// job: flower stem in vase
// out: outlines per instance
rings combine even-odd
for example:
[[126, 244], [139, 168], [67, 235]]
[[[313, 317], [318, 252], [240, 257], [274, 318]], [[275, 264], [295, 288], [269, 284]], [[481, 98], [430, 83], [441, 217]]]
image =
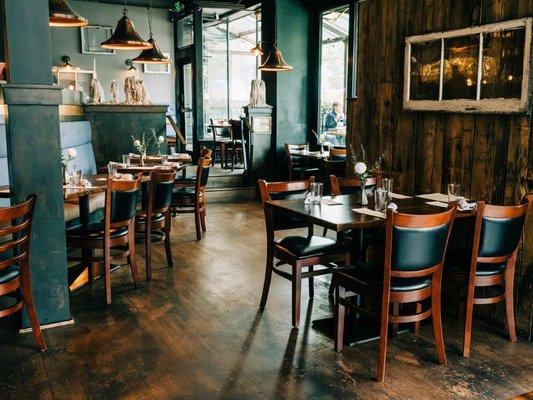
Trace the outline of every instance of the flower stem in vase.
[[364, 205], [368, 205], [368, 200], [365, 189], [366, 187], [366, 179], [362, 179], [361, 182], [361, 203], [364, 207]]
[[145, 155], [146, 154], [142, 153], [140, 155], [140, 163], [141, 167], [144, 167], [145, 165]]
[[323, 152], [325, 152], [323, 143], [321, 143], [320, 146], [320, 153], [321, 155], [325, 153]]

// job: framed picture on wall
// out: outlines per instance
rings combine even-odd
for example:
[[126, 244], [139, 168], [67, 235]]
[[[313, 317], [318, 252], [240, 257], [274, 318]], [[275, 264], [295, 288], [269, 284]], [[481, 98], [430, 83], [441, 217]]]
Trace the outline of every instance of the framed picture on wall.
[[[171, 65], [170, 63], [166, 64], [153, 64], [145, 63], [143, 68], [143, 72], [147, 74], [170, 74]], [[166, 52], [162, 52], [164, 56], [170, 59], [170, 53]]]
[[100, 44], [110, 38], [113, 32], [112, 27], [102, 26], [86, 26], [80, 28], [81, 38], [81, 54], [115, 55], [115, 50], [111, 49], [102, 48]]

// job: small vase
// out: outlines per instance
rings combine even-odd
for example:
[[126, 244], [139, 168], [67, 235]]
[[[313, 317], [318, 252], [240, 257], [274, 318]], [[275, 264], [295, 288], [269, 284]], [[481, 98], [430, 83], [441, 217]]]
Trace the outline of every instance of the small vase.
[[366, 179], [362, 179], [364, 180], [361, 180], [361, 203], [363, 206], [368, 205], [368, 200], [365, 189], [366, 185]]
[[140, 166], [144, 167], [145, 165], [145, 159], [146, 155], [145, 153], [141, 153], [140, 156]]
[[324, 145], [322, 144], [320, 144], [320, 153], [321, 155], [324, 154], [325, 150], [324, 149]]

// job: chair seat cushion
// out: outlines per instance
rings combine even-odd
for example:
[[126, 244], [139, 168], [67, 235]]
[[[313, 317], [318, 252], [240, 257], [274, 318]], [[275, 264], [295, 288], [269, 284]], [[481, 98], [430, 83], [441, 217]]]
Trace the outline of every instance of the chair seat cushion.
[[293, 168], [293, 172], [298, 174], [307, 173], [317, 173], [321, 170], [317, 167], [303, 166], [296, 166], [294, 167]]
[[0, 271], [0, 284], [3, 284], [9, 282], [14, 279], [18, 277], [20, 274], [20, 269], [15, 265], [11, 265], [1, 270]]
[[345, 251], [345, 248], [342, 243], [339, 243], [334, 240], [320, 236], [288, 236], [276, 241], [276, 245], [297, 257], [301, 258], [332, 254]]
[[[165, 216], [161, 213], [156, 213], [152, 214], [152, 222], [160, 222], [164, 220], [165, 218]], [[141, 223], [145, 223], [146, 221], [146, 215], [137, 215], [136, 218], [136, 222]]]
[[[96, 222], [87, 224], [87, 226], [77, 225], [67, 229], [67, 238], [81, 238], [100, 239], [104, 239], [103, 229], [104, 231], [104, 224], [100, 222]], [[116, 230], [111, 233], [110, 238], [116, 238], [122, 236], [127, 235], [128, 231], [127, 227], [123, 227]]]
[[[350, 290], [350, 284], [351, 282], [356, 286], [360, 285], [372, 287], [380, 291], [382, 290], [383, 280], [383, 273], [384, 265], [379, 263], [367, 263], [362, 265], [348, 268], [340, 272], [339, 275], [346, 288]], [[421, 278], [391, 278], [391, 291], [402, 292], [413, 291], [423, 289], [431, 285], [431, 279], [425, 277]]]
[[477, 265], [476, 274], [478, 276], [485, 276], [496, 275], [504, 272], [506, 267], [506, 263], [500, 264], [490, 264], [480, 263]]
[[180, 197], [178, 198], [185, 197], [194, 197], [196, 193], [195, 188], [190, 188], [186, 187], [188, 188], [175, 188], [173, 191], [173, 197]]

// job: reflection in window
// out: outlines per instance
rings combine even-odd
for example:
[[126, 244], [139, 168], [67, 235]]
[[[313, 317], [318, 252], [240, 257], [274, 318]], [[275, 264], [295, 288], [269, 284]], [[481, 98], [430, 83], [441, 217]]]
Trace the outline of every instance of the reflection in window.
[[320, 76], [321, 80], [320, 103], [321, 132], [327, 134], [327, 140], [333, 145], [345, 145], [346, 124], [345, 115], [347, 92], [349, 28], [350, 19], [349, 6], [343, 7], [327, 11], [322, 14], [322, 34]]
[[454, 99], [476, 99], [479, 51], [479, 35], [468, 35], [444, 40], [444, 65], [443, 88], [443, 100]]
[[483, 33], [483, 60], [482, 67], [481, 98], [515, 98], [520, 97], [522, 84], [523, 66], [523, 45], [525, 38], [525, 30], [521, 29], [487, 33]]
[[439, 100], [440, 75], [441, 41], [434, 41], [418, 43], [413, 44], [411, 48], [410, 99], [415, 100]]
[[177, 36], [178, 48], [188, 47], [194, 43], [193, 18], [193, 14], [185, 17], [177, 22]]
[[219, 24], [219, 25], [204, 28], [204, 63], [203, 67], [204, 71], [204, 125], [209, 129], [210, 119], [227, 119], [228, 101], [227, 49], [226, 30], [226, 24]]

